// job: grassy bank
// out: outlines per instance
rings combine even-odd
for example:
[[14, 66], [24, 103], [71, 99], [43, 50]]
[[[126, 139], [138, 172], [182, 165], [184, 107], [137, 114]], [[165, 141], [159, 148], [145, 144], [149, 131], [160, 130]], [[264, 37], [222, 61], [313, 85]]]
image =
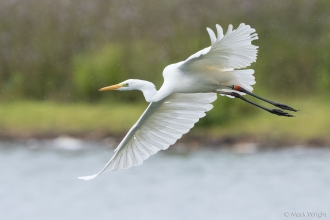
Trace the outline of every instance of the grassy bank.
[[63, 134], [80, 134], [104, 132], [111, 134], [118, 134], [127, 131], [133, 123], [140, 115], [143, 111], [146, 105], [140, 105], [138, 104], [133, 106], [117, 103], [113, 105], [103, 104], [81, 104], [77, 103], [73, 104], [61, 104], [53, 102], [19, 101], [15, 102], [6, 102], [1, 104], [0, 109], [0, 122], [1, 134], [6, 137], [19, 137], [40, 136], [52, 134], [58, 135]]
[[[108, 135], [120, 135], [125, 134], [142, 113], [147, 105], [146, 103], [138, 104], [111, 103], [93, 104], [63, 104], [51, 102], [21, 101], [14, 102], [5, 102], [0, 105], [0, 134], [4, 137], [17, 137], [21, 138], [30, 137], [43, 137], [70, 134], [83, 137], [89, 135], [96, 137], [104, 137]], [[238, 136], [260, 136], [278, 139], [287, 138], [305, 141], [308, 140], [329, 137], [330, 131], [330, 117], [328, 117], [330, 107], [330, 103], [319, 100], [306, 99], [290, 102], [291, 105], [300, 109], [294, 118], [279, 117], [255, 108], [255, 114], [247, 116], [241, 114], [225, 124], [219, 122], [219, 126], [207, 127], [197, 126], [191, 130], [191, 134], [198, 136], [209, 137], [214, 139], [229, 136], [233, 137]]]
[[286, 102], [300, 110], [296, 113], [293, 113], [296, 117], [291, 118], [274, 116], [262, 110], [256, 109], [258, 113], [249, 117], [244, 117], [244, 115], [238, 116], [236, 120], [223, 127], [215, 127], [210, 129], [213, 137], [219, 133], [226, 135], [233, 135], [265, 135], [274, 138], [290, 137], [303, 140], [318, 138], [326, 138], [330, 136], [330, 119], [329, 115], [330, 109], [330, 103], [322, 100], [307, 99], [305, 100], [299, 100]]

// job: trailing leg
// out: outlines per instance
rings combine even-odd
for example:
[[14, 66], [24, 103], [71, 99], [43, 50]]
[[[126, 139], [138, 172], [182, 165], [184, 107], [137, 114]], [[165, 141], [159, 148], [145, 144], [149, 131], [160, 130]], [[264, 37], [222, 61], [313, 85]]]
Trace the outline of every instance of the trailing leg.
[[217, 92], [220, 94], [228, 95], [233, 96], [251, 104], [264, 110], [269, 112], [270, 113], [275, 114], [279, 116], [294, 117], [294, 116], [288, 113], [278, 109], [270, 109], [253, 102], [245, 98], [241, 95], [235, 92]]
[[234, 84], [231, 88], [231, 89], [241, 92], [245, 93], [259, 99], [264, 101], [277, 107], [282, 109], [296, 112], [299, 111], [295, 109], [284, 104], [274, 102], [266, 99], [254, 94], [239, 86], [235, 85]]

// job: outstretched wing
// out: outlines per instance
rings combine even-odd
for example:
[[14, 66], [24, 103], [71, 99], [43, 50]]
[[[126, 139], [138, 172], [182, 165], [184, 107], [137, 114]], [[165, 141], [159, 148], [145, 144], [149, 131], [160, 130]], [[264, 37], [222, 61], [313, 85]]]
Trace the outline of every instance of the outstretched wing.
[[209, 111], [213, 106], [211, 103], [216, 100], [217, 97], [215, 93], [196, 93], [192, 94], [180, 93], [175, 93], [159, 102], [151, 103], [139, 119], [133, 126], [115, 150], [115, 153], [110, 160], [100, 172], [92, 176], [78, 177], [81, 179], [88, 180], [92, 179], [106, 171], [113, 170], [126, 169], [135, 166], [141, 165], [147, 158], [161, 150], [165, 150], [171, 145], [175, 143], [181, 136], [189, 131], [199, 119], [205, 116], [205, 112]]
[[257, 46], [251, 44], [252, 40], [258, 39], [257, 33], [255, 33], [255, 29], [252, 28], [248, 25], [242, 24], [235, 30], [233, 30], [233, 26], [229, 25], [228, 29], [225, 35], [223, 35], [223, 31], [220, 25], [216, 24], [217, 32], [217, 37], [211, 29], [207, 28], [211, 41], [211, 46], [200, 51], [194, 54], [184, 61], [180, 67], [183, 69], [187, 69], [191, 71], [200, 69], [207, 66], [212, 67], [223, 69], [235, 69], [244, 68], [248, 66], [252, 63], [256, 61], [257, 55]]

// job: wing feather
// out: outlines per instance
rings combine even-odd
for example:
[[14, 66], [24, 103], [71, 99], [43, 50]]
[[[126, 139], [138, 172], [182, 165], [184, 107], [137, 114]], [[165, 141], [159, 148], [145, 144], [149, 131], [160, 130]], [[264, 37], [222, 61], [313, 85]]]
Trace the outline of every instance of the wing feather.
[[167, 149], [170, 145], [174, 144], [183, 134], [188, 132], [201, 117], [205, 116], [205, 112], [209, 111], [213, 107], [211, 103], [216, 100], [217, 97], [215, 93], [202, 93], [190, 94], [176, 93], [157, 103], [151, 103], [139, 119], [133, 126], [115, 150], [114, 154], [110, 160], [100, 172], [92, 176], [78, 177], [81, 179], [88, 180], [92, 179], [106, 171], [124, 169], [140, 165], [148, 158], [159, 151]]
[[134, 145], [135, 143], [136, 148], [140, 150], [143, 160], [145, 160], [150, 157], [151, 154], [152, 156], [152, 152], [145, 147], [144, 146], [139, 140], [135, 138]]
[[257, 33], [255, 33], [255, 29], [252, 28], [248, 25], [242, 24], [235, 30], [233, 30], [233, 26], [229, 24], [228, 30], [224, 36], [222, 29], [220, 25], [216, 25], [217, 33], [218, 37], [214, 40], [214, 33], [211, 29], [207, 29], [211, 39], [211, 47], [206, 48], [194, 54], [181, 64], [180, 68], [192, 71], [200, 69], [207, 66], [211, 66], [222, 69], [237, 69], [244, 68], [248, 66], [252, 63], [256, 61], [257, 55], [257, 50], [258, 46], [252, 45], [251, 41], [258, 39]]

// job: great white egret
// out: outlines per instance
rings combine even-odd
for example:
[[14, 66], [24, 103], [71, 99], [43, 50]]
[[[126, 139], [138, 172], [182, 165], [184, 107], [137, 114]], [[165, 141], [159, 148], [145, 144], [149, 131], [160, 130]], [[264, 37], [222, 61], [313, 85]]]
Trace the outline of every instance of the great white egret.
[[150, 156], [161, 150], [164, 150], [181, 138], [181, 136], [189, 131], [199, 119], [205, 116], [205, 112], [209, 111], [213, 107], [211, 103], [216, 100], [218, 94], [230, 97], [239, 98], [271, 113], [281, 116], [293, 117], [292, 115], [279, 109], [270, 109], [257, 104], [241, 96], [247, 94], [260, 99], [284, 110], [297, 111], [286, 105], [273, 102], [251, 93], [253, 89], [251, 85], [255, 84], [253, 69], [236, 70], [248, 67], [251, 63], [256, 61], [257, 55], [257, 46], [251, 44], [252, 41], [258, 39], [257, 34], [254, 29], [249, 26], [242, 23], [235, 31], [230, 24], [225, 36], [220, 25], [216, 25], [217, 33], [217, 37], [211, 29], [207, 28], [211, 41], [211, 46], [204, 49], [192, 55], [184, 61], [169, 65], [163, 71], [164, 82], [161, 88], [157, 91], [154, 84], [147, 81], [135, 79], [130, 79], [118, 84], [106, 87], [100, 89], [100, 91], [113, 90], [127, 91], [128, 90], [141, 90], [144, 96], [149, 105], [142, 115], [129, 131], [116, 149], [114, 154], [110, 160], [101, 171], [96, 174], [91, 176], [79, 177], [79, 179], [88, 180], [92, 179], [106, 171], [124, 169], [140, 165]]

